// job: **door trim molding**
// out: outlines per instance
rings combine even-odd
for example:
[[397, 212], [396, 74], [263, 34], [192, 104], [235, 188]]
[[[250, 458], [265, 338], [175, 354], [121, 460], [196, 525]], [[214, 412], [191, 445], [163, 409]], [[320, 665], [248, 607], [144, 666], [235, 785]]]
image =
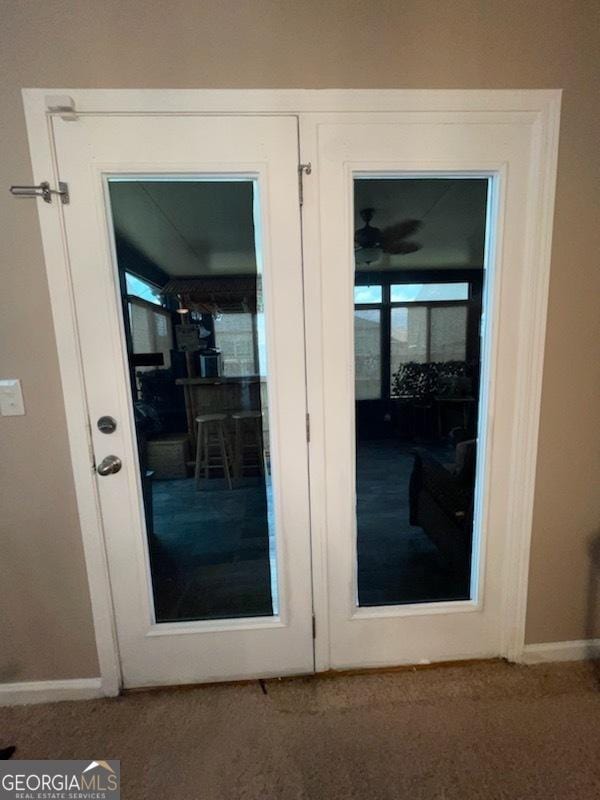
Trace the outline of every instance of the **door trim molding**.
[[560, 102], [561, 90], [553, 89], [491, 90], [335, 89], [311, 90], [295, 89], [126, 89], [27, 88], [22, 90], [26, 106], [42, 105], [45, 113], [74, 121], [82, 114], [157, 114], [233, 114], [289, 114], [338, 112], [343, 113], [370, 112], [422, 112], [445, 111], [494, 113], [531, 111], [534, 116]]
[[[62, 89], [23, 89], [23, 96], [34, 182], [67, 180], [69, 176], [59, 175], [52, 133], [52, 116], [61, 116], [75, 123], [78, 115], [182, 115], [199, 114], [259, 115], [296, 114], [300, 117], [322, 112], [442, 112], [472, 121], [514, 119], [514, 112], [530, 112], [535, 131], [535, 153], [531, 163], [542, 191], [528, 210], [530, 302], [518, 321], [520, 347], [516, 361], [518, 405], [522, 412], [512, 436], [512, 447], [519, 450], [518, 468], [511, 476], [509, 514], [511, 536], [508, 545], [502, 654], [512, 660], [520, 660], [524, 651], [525, 620], [540, 411], [560, 115], [561, 90], [152, 90]], [[107, 696], [119, 693], [121, 679], [111, 591], [103, 531], [91, 457], [86, 397], [62, 206], [58, 203], [37, 203], [58, 354], [76, 496], [86, 564], [101, 677], [101, 692]], [[324, 474], [323, 456], [310, 447], [312, 544], [315, 612], [317, 616], [316, 671], [328, 670], [328, 619], [325, 588], [326, 573], [324, 511], [325, 497], [320, 487]], [[312, 271], [305, 270], [307, 349], [310, 363], [320, 344], [320, 289]], [[308, 365], [308, 399], [313, 437], [323, 436], [323, 405], [318, 382], [323, 366], [318, 358]], [[304, 203], [318, 201], [316, 181], [305, 180]], [[315, 143], [301, 139], [302, 162]], [[66, 114], [63, 99], [71, 100], [72, 109]], [[318, 235], [318, 231], [307, 230], [307, 241]]]

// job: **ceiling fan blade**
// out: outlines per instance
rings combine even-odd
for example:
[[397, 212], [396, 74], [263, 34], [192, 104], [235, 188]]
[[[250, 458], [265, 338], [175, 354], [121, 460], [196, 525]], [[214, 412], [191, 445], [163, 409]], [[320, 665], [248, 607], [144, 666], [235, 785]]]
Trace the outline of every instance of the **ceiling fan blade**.
[[422, 244], [414, 241], [406, 240], [397, 240], [388, 243], [383, 249], [383, 252], [391, 254], [407, 254], [415, 252], [422, 248]]
[[384, 247], [390, 242], [410, 237], [422, 227], [422, 221], [417, 219], [404, 219], [385, 228], [381, 231], [381, 236]]

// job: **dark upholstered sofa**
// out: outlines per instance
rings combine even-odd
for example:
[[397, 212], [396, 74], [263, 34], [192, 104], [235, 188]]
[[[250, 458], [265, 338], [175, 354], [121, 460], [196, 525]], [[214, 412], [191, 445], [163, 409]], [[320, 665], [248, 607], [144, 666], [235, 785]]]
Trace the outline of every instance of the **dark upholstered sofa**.
[[462, 441], [456, 447], [456, 459], [454, 464], [443, 464], [423, 449], [415, 449], [413, 470], [411, 474], [409, 494], [410, 504], [410, 524], [422, 528], [439, 552], [446, 567], [452, 571], [458, 580], [467, 580], [470, 574], [476, 446], [476, 440]]

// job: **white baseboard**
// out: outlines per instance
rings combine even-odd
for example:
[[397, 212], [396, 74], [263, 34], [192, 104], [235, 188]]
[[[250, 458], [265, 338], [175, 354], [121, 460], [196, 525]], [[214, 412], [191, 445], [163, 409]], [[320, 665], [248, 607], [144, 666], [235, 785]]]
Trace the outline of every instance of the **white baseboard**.
[[524, 645], [522, 656], [519, 661], [526, 664], [533, 664], [564, 661], [575, 661], [600, 658], [600, 639], [589, 639]]
[[[38, 681], [7, 683], [0, 683], [0, 706], [5, 706], [93, 699], [115, 694], [115, 692], [103, 690], [101, 677], [95, 678], [47, 681]], [[565, 661], [578, 661], [590, 659], [600, 659], [600, 639], [589, 639], [529, 644], [524, 646], [519, 662], [525, 664], [536, 664]]]
[[102, 686], [101, 678], [46, 681], [37, 681], [0, 684], [0, 706], [56, 702], [60, 701], [93, 699], [105, 696]]

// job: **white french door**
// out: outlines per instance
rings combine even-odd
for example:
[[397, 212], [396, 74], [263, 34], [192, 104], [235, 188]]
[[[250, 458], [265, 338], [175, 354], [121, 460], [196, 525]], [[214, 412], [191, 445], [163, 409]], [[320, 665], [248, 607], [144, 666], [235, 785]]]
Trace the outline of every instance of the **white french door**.
[[516, 335], [528, 296], [527, 208], [535, 193], [531, 159], [532, 129], [517, 119], [497, 125], [492, 118], [468, 119], [454, 114], [381, 114], [313, 115], [300, 126], [304, 161], [312, 161], [314, 181], [305, 202], [306, 252], [320, 271], [320, 284], [312, 287], [312, 301], [320, 297], [321, 329], [312, 336], [312, 348], [322, 361], [309, 393], [316, 428], [323, 435], [323, 457], [314, 464], [326, 487], [315, 506], [324, 534], [326, 567], [322, 568], [319, 601], [328, 636], [316, 661], [336, 669], [495, 656], [505, 653], [506, 584], [511, 533], [509, 484], [519, 458], [510, 435], [518, 426], [516, 356], [521, 344]]
[[64, 211], [99, 496], [105, 535], [123, 681], [125, 686], [199, 682], [313, 671], [313, 657], [300, 228], [297, 175], [297, 121], [294, 116], [262, 117], [86, 116], [73, 125], [56, 119], [55, 138], [59, 170], [70, 177], [71, 204]]
[[[113, 610], [120, 678], [126, 687], [223, 680], [514, 654], [522, 646], [528, 544], [531, 519], [555, 155], [556, 98], [525, 92], [515, 98], [436, 93], [180, 93], [181, 114], [159, 93], [77, 93], [89, 110], [74, 119], [57, 100], [30, 89], [27, 114], [37, 179], [67, 180], [71, 201], [63, 206], [39, 204], [64, 379], [88, 410], [88, 442], [77, 419], [69, 419], [84, 537], [102, 665], [115, 654], [108, 617]], [[67, 297], [74, 308], [72, 327], [60, 325]], [[99, 511], [104, 539], [90, 531]], [[94, 462], [93, 482], [87, 471], [87, 443]], [[41, 131], [50, 102], [50, 137]], [[77, 331], [77, 355], [65, 330]], [[102, 588], [103, 552], [110, 586]]]

